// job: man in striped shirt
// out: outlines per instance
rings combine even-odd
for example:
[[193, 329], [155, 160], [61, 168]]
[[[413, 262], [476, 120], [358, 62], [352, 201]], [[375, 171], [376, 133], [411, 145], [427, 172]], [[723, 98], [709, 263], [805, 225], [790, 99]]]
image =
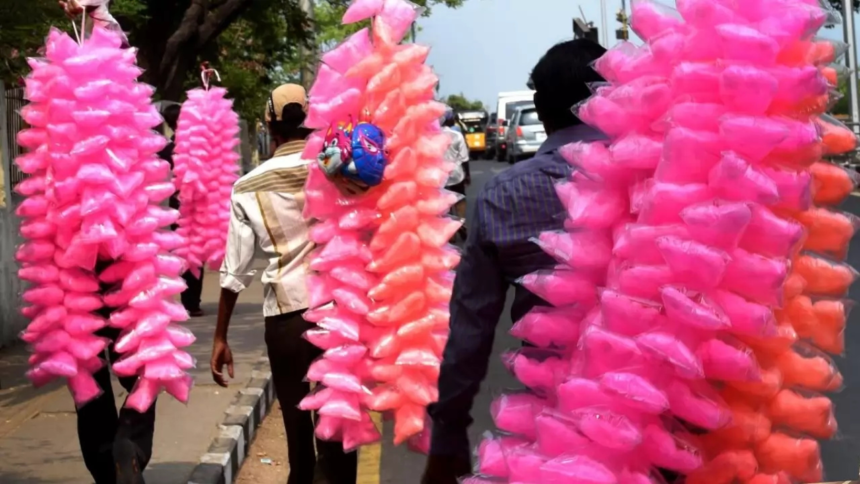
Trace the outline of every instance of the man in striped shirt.
[[[561, 43], [551, 48], [536, 65], [532, 74], [536, 92], [534, 98], [536, 110], [549, 136], [532, 159], [515, 165], [487, 183], [477, 197], [470, 233], [456, 277], [450, 307], [450, 336], [444, 353], [439, 384], [439, 402], [430, 407], [433, 426], [430, 454], [423, 480], [423, 484], [457, 484], [457, 478], [471, 472], [469, 442], [466, 429], [472, 424], [470, 411], [481, 382], [486, 376], [496, 327], [503, 309], [508, 289], [519, 278], [536, 270], [551, 268], [555, 262], [530, 240], [545, 231], [563, 229], [564, 210], [552, 185], [568, 177], [570, 168], [558, 153], [558, 148], [570, 142], [603, 140], [602, 134], [582, 124], [571, 112], [571, 107], [590, 96], [589, 83], [604, 80], [588, 66], [605, 52], [601, 45], [582, 39]], [[536, 305], [547, 304], [522, 287], [515, 286], [515, 295], [511, 311], [512, 320], [516, 321]]]

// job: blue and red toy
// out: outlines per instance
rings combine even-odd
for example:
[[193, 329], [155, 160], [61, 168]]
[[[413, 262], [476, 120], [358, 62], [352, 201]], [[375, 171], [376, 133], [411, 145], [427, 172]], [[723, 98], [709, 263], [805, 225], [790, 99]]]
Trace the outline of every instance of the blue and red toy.
[[350, 124], [342, 124], [330, 127], [326, 136], [323, 152], [318, 156], [319, 165], [329, 177], [339, 174], [362, 183], [368, 186], [376, 186], [382, 181], [387, 160], [386, 154], [384, 149], [385, 137], [382, 131], [373, 124], [362, 122], [354, 127]]

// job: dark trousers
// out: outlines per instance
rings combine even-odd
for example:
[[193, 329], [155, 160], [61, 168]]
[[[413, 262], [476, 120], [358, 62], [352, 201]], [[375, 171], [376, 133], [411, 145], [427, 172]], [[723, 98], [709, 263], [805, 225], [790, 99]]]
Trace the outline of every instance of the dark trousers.
[[290, 472], [288, 484], [313, 484], [315, 469], [319, 466], [327, 480], [327, 484], [355, 484], [357, 477], [357, 452], [344, 453], [341, 442], [329, 442], [316, 439], [317, 458], [314, 449], [314, 421], [311, 412], [301, 411], [297, 407], [300, 402], [310, 391], [310, 383], [304, 380], [311, 363], [323, 352], [300, 336], [306, 331], [316, 326], [302, 319], [303, 310], [291, 313], [265, 318], [265, 339], [276, 393], [282, 410], [287, 438]]
[[[77, 424], [79, 441], [85, 464], [97, 484], [111, 484], [116, 482], [116, 465], [113, 452], [115, 442], [130, 441], [136, 448], [138, 462], [141, 470], [146, 466], [152, 456], [153, 439], [155, 424], [155, 405], [153, 404], [147, 412], [142, 414], [132, 409], [124, 408], [117, 410], [111, 379], [109, 367], [119, 356], [113, 349], [113, 344], [121, 330], [107, 327], [97, 332], [98, 336], [109, 338], [112, 342], [108, 349], [109, 363], [93, 375], [103, 392], [100, 396], [77, 409]], [[128, 392], [132, 392], [138, 377], [119, 378], [120, 385]]]
[[200, 310], [201, 298], [204, 274], [203, 269], [201, 269], [200, 278], [196, 278], [190, 271], [186, 271], [182, 276], [187, 285], [187, 289], [181, 293], [181, 301], [184, 307], [188, 311], [193, 311]]

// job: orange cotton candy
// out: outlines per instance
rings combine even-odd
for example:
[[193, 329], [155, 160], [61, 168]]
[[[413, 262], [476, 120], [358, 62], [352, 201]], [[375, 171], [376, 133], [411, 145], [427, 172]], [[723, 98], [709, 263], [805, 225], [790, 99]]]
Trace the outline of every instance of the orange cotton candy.
[[708, 449], [745, 447], [749, 444], [759, 442], [767, 438], [771, 431], [771, 423], [766, 416], [755, 410], [752, 406], [739, 402], [730, 402], [728, 407], [732, 413], [732, 420], [727, 426], [700, 437]]
[[787, 278], [784, 287], [784, 298], [789, 299], [795, 297], [803, 293], [806, 287], [806, 282], [804, 278], [798, 274], [792, 269]]
[[758, 470], [758, 464], [753, 453], [745, 450], [734, 450], [721, 453], [698, 469], [687, 476], [685, 484], [732, 484], [738, 480], [743, 482], [752, 478]]
[[856, 271], [849, 266], [809, 255], [800, 255], [793, 262], [793, 270], [805, 279], [807, 284], [806, 293], [815, 295], [837, 297], [842, 297], [847, 293], [856, 276]]
[[782, 312], [792, 324], [799, 337], [810, 340], [815, 346], [831, 354], [841, 355], [844, 351], [844, 330], [847, 316], [845, 304], [839, 300], [822, 300], [814, 302], [808, 296], [798, 296], [789, 300]]
[[[782, 387], [783, 380], [782, 375], [778, 368], [774, 367], [762, 367], [760, 373], [761, 377], [759, 382], [728, 382], [729, 387], [735, 392], [739, 392], [747, 402], [765, 402], [769, 401], [776, 396]], [[727, 399], [729, 398], [728, 394], [724, 391]]]
[[785, 472], [795, 479], [805, 482], [820, 482], [823, 478], [822, 464], [820, 457], [820, 449], [818, 444], [815, 440], [804, 438], [796, 438], [780, 433], [774, 433], [756, 446], [755, 454], [761, 467], [761, 471], [767, 473]]
[[802, 355], [793, 350], [785, 352], [776, 359], [776, 365], [782, 374], [784, 387], [796, 386], [815, 391], [822, 392], [834, 391], [840, 388], [844, 382], [842, 376], [832, 363], [825, 356], [809, 351], [807, 355]]
[[856, 185], [855, 173], [850, 172], [832, 163], [821, 161], [811, 166], [813, 200], [816, 205], [838, 205], [852, 192]]
[[857, 219], [849, 214], [837, 212], [815, 207], [809, 210], [795, 214], [794, 218], [807, 229], [807, 236], [803, 245], [803, 249], [834, 257], [841, 260], [845, 258], [851, 239], [854, 235]]
[[836, 434], [837, 426], [833, 411], [832, 403], [827, 397], [821, 396], [805, 397], [794, 391], [784, 388], [769, 405], [769, 414], [774, 425], [783, 426], [819, 439], [830, 439]]
[[817, 123], [821, 130], [822, 141], [821, 142], [824, 148], [826, 154], [842, 154], [852, 152], [857, 146], [857, 137], [852, 131], [841, 124], [835, 124], [818, 119]]
[[746, 484], [791, 484], [791, 478], [787, 474], [783, 473], [776, 474], [758, 474], [748, 481]]
[[741, 340], [753, 349], [760, 363], [777, 357], [792, 347], [798, 340], [798, 336], [791, 323], [787, 320], [783, 320], [777, 319], [776, 333], [765, 337], [757, 337], [755, 338], [747, 336], [741, 338]]

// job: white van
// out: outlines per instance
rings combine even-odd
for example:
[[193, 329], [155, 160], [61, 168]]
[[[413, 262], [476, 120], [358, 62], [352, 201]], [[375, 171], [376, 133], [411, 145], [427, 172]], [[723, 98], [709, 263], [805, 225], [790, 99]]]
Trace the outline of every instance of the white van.
[[499, 92], [496, 112], [498, 119], [498, 133], [495, 150], [497, 160], [502, 161], [506, 160], [507, 153], [506, 138], [506, 127], [518, 107], [533, 104], [535, 91], [531, 90], [522, 91]]

